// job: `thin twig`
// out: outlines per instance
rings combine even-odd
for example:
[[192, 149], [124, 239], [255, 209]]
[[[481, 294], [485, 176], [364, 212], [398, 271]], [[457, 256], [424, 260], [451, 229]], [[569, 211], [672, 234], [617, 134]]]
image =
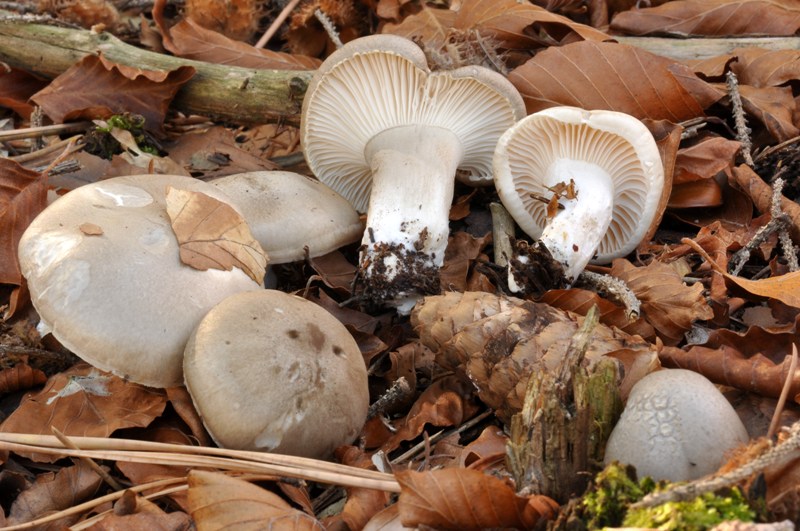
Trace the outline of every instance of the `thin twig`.
[[300, 0], [291, 0], [282, 10], [255, 45], [256, 48], [264, 48], [269, 41], [275, 34], [283, 23], [298, 4], [299, 4]]
[[313, 14], [321, 24], [337, 49], [341, 48], [343, 45], [335, 25], [329, 16], [320, 9], [316, 9]]
[[726, 75], [727, 86], [730, 99], [732, 104], [735, 128], [737, 133], [737, 139], [741, 144], [741, 151], [746, 164], [752, 168], [755, 165], [751, 153], [752, 149], [752, 145], [750, 137], [751, 130], [747, 125], [747, 123], [738, 86], [738, 80], [735, 74], [730, 70]]
[[793, 342], [792, 347], [792, 352], [786, 379], [777, 403], [766, 437], [771, 439], [776, 432], [780, 423], [780, 419], [794, 379], [795, 371], [797, 367], [798, 359], [798, 351], [796, 346]]
[[388, 409], [393, 406], [404, 401], [410, 397], [413, 391], [407, 379], [403, 375], [394, 382], [390, 388], [371, 404], [368, 410], [367, 419], [370, 419], [379, 414], [383, 413]]
[[511, 242], [511, 238], [515, 236], [515, 225], [514, 220], [502, 204], [497, 202], [493, 202], [489, 205], [492, 221], [492, 240], [494, 251], [493, 256], [495, 264], [504, 268], [508, 265], [508, 261], [512, 257], [513, 249]]
[[[492, 414], [492, 411], [487, 410], [466, 422], [461, 424], [458, 428], [448, 431], [442, 430], [428, 437], [428, 444], [432, 441], [436, 441], [440, 439], [451, 435], [460, 433], [474, 426]], [[391, 460], [391, 464], [397, 464], [410, 459], [420, 452], [425, 449], [426, 441], [422, 441], [401, 455]]]
[[[80, 459], [87, 465], [107, 484], [114, 490], [118, 491], [126, 489], [118, 482], [105, 470], [92, 459], [87, 457], [81, 457]], [[49, 427], [53, 433], [65, 447], [75, 450], [81, 449], [76, 445], [64, 434], [54, 426]]]
[[755, 459], [727, 473], [714, 477], [704, 478], [685, 484], [679, 484], [665, 490], [649, 494], [638, 502], [631, 505], [631, 509], [647, 508], [669, 502], [691, 500], [704, 493], [716, 491], [723, 488], [732, 486], [770, 467], [783, 465], [800, 457], [800, 421], [793, 424], [788, 431], [788, 437], [781, 442], [769, 448]]
[[605, 275], [585, 270], [579, 276], [580, 282], [591, 287], [596, 291], [604, 293], [611, 299], [622, 304], [625, 310], [628, 322], [632, 322], [638, 318], [641, 314], [641, 303], [634, 293], [623, 280], [617, 278], [610, 275]]
[[85, 121], [63, 124], [59, 124], [36, 127], [23, 128], [0, 132], [0, 141], [7, 141], [31, 138], [38, 138], [44, 136], [57, 135], [62, 133], [83, 132], [93, 126], [92, 122]]
[[[35, 161], [62, 149], [66, 146], [72, 145], [72, 151], [69, 151], [65, 156], [70, 154], [82, 148], [84, 144], [77, 142], [83, 137], [80, 135], [76, 135], [66, 139], [60, 140], [35, 151], [21, 155], [10, 157], [8, 158], [21, 164], [32, 161]], [[62, 159], [65, 157], [59, 157]]]

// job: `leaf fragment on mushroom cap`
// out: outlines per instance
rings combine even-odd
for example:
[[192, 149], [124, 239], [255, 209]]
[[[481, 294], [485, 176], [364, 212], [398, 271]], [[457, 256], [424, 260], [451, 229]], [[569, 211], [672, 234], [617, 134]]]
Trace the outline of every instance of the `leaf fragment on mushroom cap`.
[[268, 257], [251, 233], [244, 219], [229, 205], [203, 193], [179, 189], [168, 186], [166, 196], [167, 213], [180, 247], [180, 258], [183, 263], [199, 270], [216, 269], [228, 271], [237, 266], [257, 283], [262, 283], [268, 261]]

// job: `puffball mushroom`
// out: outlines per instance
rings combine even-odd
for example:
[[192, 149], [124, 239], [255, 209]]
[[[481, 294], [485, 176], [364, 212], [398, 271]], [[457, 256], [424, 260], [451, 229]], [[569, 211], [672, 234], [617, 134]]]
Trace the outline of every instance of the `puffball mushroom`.
[[257, 290], [263, 287], [237, 267], [227, 271], [212, 269], [202, 271], [183, 264], [179, 258], [179, 246], [167, 213], [165, 197], [167, 187], [200, 192], [221, 201], [228, 199], [218, 188], [193, 178], [173, 175], [135, 175], [113, 178], [79, 187], [49, 205], [26, 229], [19, 243], [20, 268], [28, 283], [32, 302], [41, 319], [41, 325], [73, 353], [98, 368], [147, 386], [166, 387], [182, 384], [182, 356], [185, 345], [195, 326], [210, 309], [229, 295], [243, 291]]
[[422, 293], [439, 293], [438, 270], [443, 261], [449, 233], [448, 216], [454, 189], [454, 178], [475, 185], [491, 183], [491, 161], [494, 147], [501, 134], [526, 113], [521, 96], [504, 76], [483, 67], [469, 66], [449, 71], [429, 72], [423, 51], [411, 41], [395, 35], [373, 35], [351, 41], [328, 57], [311, 80], [304, 100], [301, 121], [301, 139], [307, 163], [316, 176], [351, 202], [359, 212], [367, 212], [366, 230], [363, 236], [359, 268], [362, 296], [375, 302], [391, 304], [406, 314]]
[[279, 264], [305, 259], [307, 250], [309, 257], [321, 256], [358, 240], [365, 228], [358, 213], [347, 200], [321, 182], [297, 173], [285, 171], [257, 171], [230, 175], [209, 181], [225, 193], [241, 212], [255, 237], [269, 256], [271, 264]]
[[733, 408], [713, 383], [700, 374], [685, 369], [664, 369], [647, 375], [633, 386], [623, 412], [608, 441], [605, 456], [606, 465], [614, 460], [635, 466], [639, 477], [649, 476], [656, 480], [683, 481], [695, 479], [714, 472], [723, 464], [726, 453], [749, 440], [746, 429]]
[[[632, 252], [660, 217], [659, 204], [665, 190], [662, 162], [653, 136], [638, 119], [620, 112], [601, 110], [591, 111], [564, 106], [549, 108], [527, 116], [503, 134], [496, 147], [493, 164], [495, 184], [502, 203], [523, 231], [543, 244], [557, 262], [562, 264], [567, 282], [572, 283], [590, 261], [606, 263]], [[557, 211], [548, 213], [548, 200], [557, 195]]]
[[322, 307], [299, 297], [274, 290], [237, 294], [222, 301], [203, 318], [186, 346], [184, 361], [185, 382], [199, 414], [213, 439], [221, 446], [235, 449], [256, 450], [318, 458], [328, 457], [336, 447], [353, 441], [365, 423], [369, 402], [366, 367], [357, 344], [345, 327]]

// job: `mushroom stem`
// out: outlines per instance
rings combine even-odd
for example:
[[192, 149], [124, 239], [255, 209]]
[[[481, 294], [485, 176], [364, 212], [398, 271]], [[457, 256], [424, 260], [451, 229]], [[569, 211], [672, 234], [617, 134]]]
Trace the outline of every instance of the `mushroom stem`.
[[584, 269], [594, 255], [610, 224], [613, 208], [614, 185], [608, 173], [595, 164], [573, 160], [561, 159], [552, 166], [546, 181], [551, 187], [559, 183], [569, 184], [570, 180], [574, 181], [577, 195], [574, 199], [560, 198], [558, 203], [563, 206], [543, 230], [540, 241], [550, 252], [553, 258], [562, 264], [567, 281], [571, 284]]
[[359, 267], [362, 294], [369, 300], [394, 306], [402, 313], [408, 313], [421, 295], [440, 292], [438, 270], [442, 265], [449, 232], [449, 212], [454, 190], [454, 176], [463, 154], [463, 148], [457, 136], [446, 128], [410, 125], [390, 128], [374, 137], [365, 147], [365, 156], [371, 167], [373, 178]]

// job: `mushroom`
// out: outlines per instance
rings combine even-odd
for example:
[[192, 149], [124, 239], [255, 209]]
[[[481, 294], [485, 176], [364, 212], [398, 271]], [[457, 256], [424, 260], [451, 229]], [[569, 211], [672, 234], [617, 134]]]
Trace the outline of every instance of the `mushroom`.
[[96, 367], [148, 386], [165, 387], [182, 384], [182, 351], [194, 327], [210, 309], [224, 298], [237, 292], [262, 289], [260, 285], [236, 267], [228, 271], [213, 269], [201, 271], [184, 264], [179, 260], [179, 246], [166, 211], [165, 195], [167, 187], [201, 192], [221, 201], [228, 199], [219, 189], [194, 178], [170, 175], [135, 175], [108, 179], [77, 188], [49, 205], [26, 229], [19, 243], [20, 268], [28, 283], [33, 304], [40, 317], [42, 332], [49, 332], [73, 353]]
[[256, 239], [269, 256], [271, 264], [280, 264], [322, 255], [358, 240], [365, 228], [356, 210], [337, 193], [319, 181], [294, 172], [282, 171], [257, 171], [230, 175], [210, 181], [225, 193], [242, 213]]
[[664, 369], [647, 375], [634, 385], [621, 416], [611, 434], [606, 447], [605, 464], [618, 461], [635, 466], [639, 477], [649, 476], [656, 480], [687, 481], [715, 472], [720, 466], [730, 450], [749, 441], [748, 434], [742, 422], [730, 404], [713, 383], [699, 373], [682, 369]]
[[454, 190], [454, 177], [470, 185], [491, 184], [491, 158], [497, 138], [526, 112], [520, 94], [502, 75], [479, 66], [468, 66], [449, 71], [429, 72], [423, 51], [411, 41], [395, 35], [374, 35], [351, 41], [326, 58], [310, 83], [303, 104], [300, 133], [306, 159], [314, 175], [350, 201], [359, 212], [367, 212], [366, 230], [363, 236], [359, 270], [363, 298], [392, 305], [407, 314], [421, 294], [440, 292], [438, 270], [443, 261], [449, 232], [448, 216]]
[[353, 441], [365, 423], [369, 402], [366, 367], [357, 344], [346, 328], [322, 307], [299, 297], [274, 290], [234, 294], [220, 303], [203, 318], [187, 344], [184, 357], [185, 383], [209, 433], [219, 445], [227, 448], [264, 451], [318, 458], [328, 457], [336, 447]]
[[601, 110], [590, 111], [572, 107], [552, 107], [528, 116], [509, 129], [499, 140], [494, 155], [494, 181], [502, 203], [523, 231], [540, 242], [562, 267], [567, 283], [572, 283], [590, 261], [604, 263], [629, 254], [660, 219], [660, 200], [665, 192], [663, 168], [658, 149], [651, 133], [638, 119], [620, 112]]

